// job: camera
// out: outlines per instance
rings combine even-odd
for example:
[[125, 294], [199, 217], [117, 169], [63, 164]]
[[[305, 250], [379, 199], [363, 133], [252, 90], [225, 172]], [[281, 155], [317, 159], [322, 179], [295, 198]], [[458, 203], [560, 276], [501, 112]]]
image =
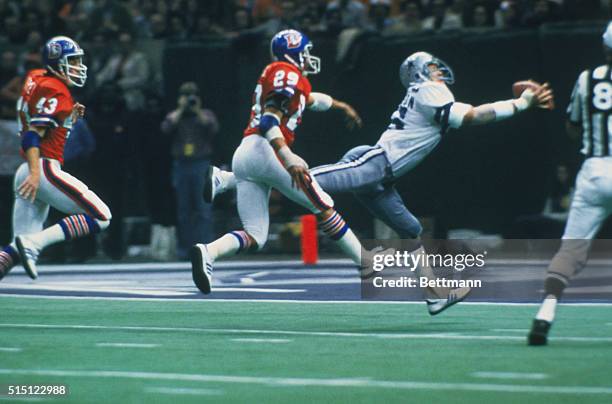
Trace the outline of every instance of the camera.
[[198, 102], [198, 96], [196, 95], [189, 95], [187, 98], [187, 105], [192, 108], [196, 106]]

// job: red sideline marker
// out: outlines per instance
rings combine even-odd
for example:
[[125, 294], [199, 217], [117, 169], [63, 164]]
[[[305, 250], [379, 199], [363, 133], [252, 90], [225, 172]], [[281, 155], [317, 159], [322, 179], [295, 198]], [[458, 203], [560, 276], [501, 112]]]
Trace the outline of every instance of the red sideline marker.
[[317, 223], [315, 215], [303, 215], [301, 218], [302, 231], [301, 236], [301, 243], [302, 259], [304, 264], [316, 264], [318, 259], [318, 248], [317, 227]]

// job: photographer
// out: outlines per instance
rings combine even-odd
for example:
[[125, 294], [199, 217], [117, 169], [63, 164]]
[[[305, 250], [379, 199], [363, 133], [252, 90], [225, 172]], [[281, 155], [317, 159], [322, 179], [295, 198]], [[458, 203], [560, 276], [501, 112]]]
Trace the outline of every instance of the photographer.
[[218, 131], [218, 124], [216, 116], [212, 111], [202, 108], [202, 101], [198, 87], [195, 82], [187, 82], [182, 84], [179, 90], [178, 108], [169, 113], [161, 125], [162, 132], [172, 136], [173, 182], [176, 191], [177, 205], [177, 227], [178, 239], [177, 254], [179, 259], [187, 259], [190, 246], [198, 242], [207, 242], [211, 240], [212, 231], [211, 206], [203, 201], [202, 197], [205, 175], [208, 169], [212, 152], [212, 139]]

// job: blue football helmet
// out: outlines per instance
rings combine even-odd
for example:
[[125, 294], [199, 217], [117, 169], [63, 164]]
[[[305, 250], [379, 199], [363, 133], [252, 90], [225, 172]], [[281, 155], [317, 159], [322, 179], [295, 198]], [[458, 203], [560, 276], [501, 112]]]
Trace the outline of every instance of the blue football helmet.
[[272, 59], [276, 61], [286, 61], [293, 64], [300, 69], [303, 73], [310, 74], [316, 74], [320, 72], [321, 64], [320, 58], [310, 54], [313, 45], [307, 36], [296, 30], [290, 29], [278, 32], [271, 40], [270, 48]]
[[414, 53], [404, 60], [400, 67], [399, 72], [401, 83], [407, 88], [413, 85], [427, 81], [432, 81], [430, 65], [436, 66], [438, 71], [442, 73], [440, 79], [449, 85], [454, 83], [454, 74], [451, 68], [443, 61], [426, 52], [418, 52]]
[[46, 68], [51, 71], [66, 77], [71, 84], [78, 87], [83, 87], [87, 78], [87, 68], [82, 62], [84, 52], [77, 42], [66, 36], [58, 36], [50, 39], [45, 45], [42, 53], [43, 63]]

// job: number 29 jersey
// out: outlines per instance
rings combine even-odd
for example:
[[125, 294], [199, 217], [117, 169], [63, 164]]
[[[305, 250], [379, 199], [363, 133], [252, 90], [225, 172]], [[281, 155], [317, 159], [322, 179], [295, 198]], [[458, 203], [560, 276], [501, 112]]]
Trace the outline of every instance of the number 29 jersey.
[[253, 97], [253, 103], [249, 123], [244, 132], [244, 137], [259, 134], [259, 125], [267, 99], [276, 94], [285, 95], [289, 100], [286, 105], [283, 118], [280, 124], [280, 128], [287, 144], [291, 146], [294, 140], [295, 136], [294, 132], [301, 122], [302, 114], [304, 110], [312, 88], [309, 81], [298, 68], [289, 63], [283, 62], [275, 62], [268, 65], [263, 71], [257, 83]]
[[575, 124], [582, 124], [583, 132], [583, 145], [581, 152], [587, 157], [602, 157], [612, 155], [612, 70], [610, 65], [603, 65], [591, 70], [586, 70], [581, 73], [575, 85], [567, 111], [569, 120]]
[[58, 160], [62, 164], [65, 143], [73, 123], [72, 113], [74, 102], [68, 88], [62, 81], [55, 77], [47, 74], [45, 69], [36, 69], [29, 72], [26, 78], [22, 89], [21, 96], [17, 104], [20, 133], [23, 134], [28, 131], [30, 126], [43, 127], [47, 128], [47, 132], [40, 142], [40, 153], [41, 157]]

